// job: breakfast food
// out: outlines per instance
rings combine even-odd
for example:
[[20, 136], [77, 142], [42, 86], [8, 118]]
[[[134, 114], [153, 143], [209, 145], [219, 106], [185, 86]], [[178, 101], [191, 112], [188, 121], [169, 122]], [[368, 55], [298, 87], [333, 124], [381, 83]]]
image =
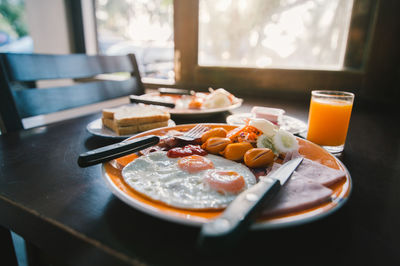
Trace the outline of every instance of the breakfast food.
[[[330, 199], [332, 192], [331, 187], [341, 181], [345, 178], [345, 172], [331, 168], [306, 158], [304, 158], [302, 163], [293, 174], [291, 178], [274, 199], [263, 211], [263, 215], [277, 215], [302, 210], [313, 207]], [[274, 163], [269, 174], [271, 174], [282, 165], [278, 163]], [[298, 154], [293, 157], [299, 156]]]
[[127, 105], [120, 107], [107, 109], [103, 109], [102, 114], [102, 122], [104, 126], [114, 131], [119, 135], [126, 135], [144, 131], [160, 127], [168, 126], [168, 121], [170, 117], [169, 113], [167, 111], [159, 109], [155, 107], [143, 105]]
[[249, 150], [244, 154], [244, 161], [245, 165], [252, 168], [267, 167], [273, 163], [274, 162], [274, 158], [275, 156], [271, 149], [265, 148], [253, 148]]
[[339, 182], [345, 178], [345, 173], [342, 171], [330, 168], [323, 165], [314, 161], [305, 158], [301, 164], [296, 171], [297, 173], [309, 178], [315, 182], [328, 187], [333, 185]]
[[253, 148], [253, 146], [248, 142], [237, 142], [239, 143], [234, 143], [228, 144], [222, 152], [219, 153], [229, 160], [237, 161], [239, 161], [243, 160], [244, 154], [249, 150]]
[[169, 157], [165, 151], [157, 151], [140, 157], [136, 159], [122, 170], [122, 175], [126, 183], [142, 194], [152, 199], [178, 208], [197, 209], [223, 208], [236, 197], [237, 193], [255, 184], [256, 180], [252, 172], [244, 165], [225, 159], [220, 156], [209, 154], [205, 156], [194, 155], [174, 158]]
[[285, 112], [283, 109], [266, 107], [256, 106], [254, 106], [251, 111], [255, 118], [258, 118], [265, 119], [271, 122], [276, 125], [281, 125], [282, 123], [282, 119]]
[[[274, 172], [285, 162], [300, 155], [298, 151], [299, 147], [298, 141], [293, 135], [278, 128], [270, 122], [262, 119], [255, 119], [244, 126], [232, 128], [213, 126], [194, 142], [181, 142], [173, 136], [182, 132], [171, 130], [170, 138], [165, 138], [157, 145], [141, 152], [141, 156], [123, 168], [122, 175], [125, 182], [136, 191], [148, 198], [179, 209], [201, 210], [218, 209], [225, 208], [238, 194]], [[310, 159], [304, 158], [303, 162], [296, 170], [274, 199], [264, 207], [263, 215], [281, 215], [291, 212], [296, 212], [311, 208], [325, 202], [329, 202], [333, 193], [332, 187], [346, 177], [346, 172], [328, 167]]]
[[268, 137], [273, 137], [278, 130], [279, 128], [275, 125], [270, 122], [269, 122], [264, 119], [252, 119], [249, 121], [249, 125], [255, 127], [265, 135]]
[[202, 105], [203, 106], [208, 109], [213, 108], [219, 108], [226, 107], [232, 105], [234, 101], [234, 97], [232, 94], [221, 88], [220, 88], [216, 90], [212, 90], [210, 87], [210, 94], [206, 96]]
[[292, 212], [301, 211], [318, 205], [325, 202], [329, 201], [333, 191], [329, 188], [315, 182], [301, 175], [296, 172], [294, 172], [290, 180], [285, 184], [272, 201], [268, 203], [262, 211], [262, 215], [267, 216], [277, 215], [281, 215]]
[[293, 134], [280, 128], [275, 127], [272, 123], [267, 120], [261, 119], [256, 119], [252, 124], [263, 132], [263, 135], [258, 136], [257, 141], [257, 148], [268, 148], [272, 150], [275, 154], [284, 156], [287, 153], [293, 152], [298, 150], [298, 144], [296, 139]]
[[218, 137], [225, 138], [227, 134], [227, 132], [224, 128], [219, 127], [211, 129], [206, 132], [201, 136], [201, 140], [203, 143], [207, 141], [209, 138], [214, 137]]
[[195, 113], [198, 111], [213, 109], [224, 108], [240, 104], [242, 100], [236, 97], [225, 89], [221, 88], [215, 89], [209, 88], [209, 93], [201, 92], [194, 92], [189, 95], [159, 94], [161, 93], [148, 93], [139, 97], [144, 100], [149, 100], [165, 102], [171, 103], [175, 105], [175, 108], [171, 112], [174, 114], [181, 114], [186, 112], [184, 111], [189, 111], [189, 113]]
[[201, 147], [207, 151], [208, 152], [214, 154], [219, 154], [223, 151], [224, 151], [227, 145], [232, 143], [232, 142], [229, 138], [217, 137], [210, 137], [212, 138], [208, 138], [205, 142], [204, 141]]

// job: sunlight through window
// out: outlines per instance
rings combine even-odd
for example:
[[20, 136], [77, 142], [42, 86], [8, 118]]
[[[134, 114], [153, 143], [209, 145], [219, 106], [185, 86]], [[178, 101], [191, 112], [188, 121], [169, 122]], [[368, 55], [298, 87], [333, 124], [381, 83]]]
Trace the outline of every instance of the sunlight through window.
[[143, 77], [174, 80], [173, 61], [174, 63], [173, 12], [173, 0], [96, 0], [96, 17], [99, 49], [102, 54], [115, 55], [133, 53], [135, 54]]
[[323, 0], [315, 1], [293, 0], [273, 0], [269, 1], [259, 0], [238, 1], [222, 0], [200, 0], [199, 29], [199, 65], [206, 66], [219, 66], [273, 68], [324, 69], [341, 69], [343, 64], [350, 21], [353, 1], [343, 0]]

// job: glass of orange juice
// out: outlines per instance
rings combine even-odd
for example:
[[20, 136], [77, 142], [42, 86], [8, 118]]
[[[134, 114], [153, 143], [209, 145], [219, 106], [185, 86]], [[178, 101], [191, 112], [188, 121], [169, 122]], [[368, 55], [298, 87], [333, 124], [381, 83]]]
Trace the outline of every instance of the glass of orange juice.
[[332, 153], [339, 153], [343, 151], [348, 129], [354, 98], [354, 94], [349, 92], [322, 90], [314, 90], [312, 93], [309, 112], [307, 139], [322, 146], [328, 151]]

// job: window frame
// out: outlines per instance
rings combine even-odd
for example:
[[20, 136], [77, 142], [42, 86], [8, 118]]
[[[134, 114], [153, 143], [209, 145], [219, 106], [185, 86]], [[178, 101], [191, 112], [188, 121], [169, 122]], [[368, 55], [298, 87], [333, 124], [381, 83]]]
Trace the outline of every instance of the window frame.
[[[349, 90], [356, 91], [361, 87], [364, 81], [366, 72], [365, 62], [367, 57], [370, 32], [373, 25], [374, 12], [376, 11], [375, 5], [375, 1], [369, 0], [354, 0], [352, 15], [350, 25], [349, 36], [356, 30], [363, 29], [364, 39], [354, 41], [348, 37], [345, 57], [344, 61], [348, 64], [350, 55], [348, 47], [355, 47], [362, 50], [361, 55], [363, 57], [357, 60], [363, 62], [356, 67], [345, 66], [342, 70], [318, 70], [296, 69], [259, 68], [222, 67], [198, 66], [198, 30], [199, 0], [174, 0], [175, 76], [175, 84], [177, 87], [190, 88], [198, 88], [219, 87], [231, 88], [235, 91], [247, 92], [277, 90], [294, 91], [310, 91], [315, 88], [334, 89], [344, 88]], [[365, 5], [369, 8], [362, 18], [357, 19], [362, 21], [355, 25], [355, 19], [358, 11], [361, 7], [365, 9]]]
[[[257, 93], [271, 96], [270, 92], [280, 94], [290, 92], [301, 92], [296, 94], [308, 96], [311, 89], [340, 89], [352, 91], [365, 100], [371, 102], [390, 103], [399, 98], [400, 91], [398, 87], [400, 81], [398, 64], [400, 56], [400, 28], [397, 11], [400, 7], [400, 1], [364, 0], [354, 0], [348, 40], [345, 57], [345, 66], [343, 70], [318, 70], [239, 68], [227, 67], [207, 67], [198, 65], [198, 26], [199, 0], [174, 0], [174, 33], [175, 53], [174, 60], [175, 82], [157, 79], [142, 78], [145, 88], [172, 87], [201, 90], [205, 90], [209, 87], [223, 87], [241, 95], [251, 95]], [[355, 40], [351, 37], [353, 33], [362, 32], [362, 37]], [[93, 27], [95, 37], [97, 47], [97, 30]], [[92, 0], [92, 11], [94, 20], [94, 0]], [[359, 51], [358, 55], [354, 58], [354, 51]], [[91, 24], [96, 25], [95, 21]]]

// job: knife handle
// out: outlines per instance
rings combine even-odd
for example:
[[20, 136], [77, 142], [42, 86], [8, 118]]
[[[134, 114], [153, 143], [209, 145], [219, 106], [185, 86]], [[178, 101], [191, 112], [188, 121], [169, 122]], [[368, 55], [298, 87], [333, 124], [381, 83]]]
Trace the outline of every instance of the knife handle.
[[129, 98], [131, 103], [139, 103], [155, 105], [163, 106], [171, 108], [174, 108], [175, 106], [175, 104], [170, 102], [162, 101], [150, 100], [144, 99], [139, 96], [134, 95], [130, 95]]
[[106, 146], [93, 150], [87, 152], [79, 155], [78, 162], [79, 167], [86, 167], [94, 165], [100, 163], [104, 162], [124, 156], [141, 150], [152, 146], [158, 144], [160, 140], [160, 137], [152, 135], [127, 141], [123, 141], [118, 143]]
[[279, 179], [268, 177], [264, 177], [262, 180], [239, 195], [227, 208], [222, 215], [208, 223], [204, 224], [201, 230], [198, 243], [201, 249], [214, 250], [214, 249], [221, 250], [221, 248], [228, 248], [234, 245], [234, 244], [248, 228], [260, 208], [264, 203], [273, 198], [279, 190], [281, 186]]

